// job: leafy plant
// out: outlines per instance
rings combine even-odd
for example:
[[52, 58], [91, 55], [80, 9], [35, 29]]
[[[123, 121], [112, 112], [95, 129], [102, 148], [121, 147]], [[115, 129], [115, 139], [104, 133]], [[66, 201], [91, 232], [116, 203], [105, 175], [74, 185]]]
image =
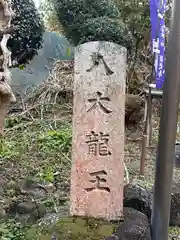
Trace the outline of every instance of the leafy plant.
[[48, 167], [44, 169], [38, 174], [41, 178], [41, 179], [46, 181], [49, 182], [53, 182], [54, 180], [54, 172], [52, 167], [50, 166], [48, 166]]
[[14, 151], [14, 146], [15, 148], [14, 142], [10, 142], [6, 141], [3, 139], [1, 139], [0, 142], [0, 158], [5, 158], [3, 157], [7, 158], [11, 158], [10, 157], [15, 155], [16, 153], [16, 151]]
[[58, 149], [66, 153], [69, 151], [71, 144], [71, 137], [72, 139], [71, 133], [69, 129], [64, 129], [66, 130], [58, 131], [49, 131], [46, 133], [40, 136], [39, 135], [38, 141], [40, 144], [40, 148], [46, 151], [53, 150], [58, 150]]
[[3, 240], [23, 240], [25, 239], [26, 231], [26, 227], [22, 227], [24, 226], [19, 222], [16, 221], [12, 219], [6, 222], [6, 223], [4, 222], [0, 222], [0, 239]]

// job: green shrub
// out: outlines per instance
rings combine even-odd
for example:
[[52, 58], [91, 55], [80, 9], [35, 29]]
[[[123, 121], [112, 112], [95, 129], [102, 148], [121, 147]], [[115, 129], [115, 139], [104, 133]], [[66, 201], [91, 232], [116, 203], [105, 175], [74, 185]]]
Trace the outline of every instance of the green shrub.
[[9, 39], [8, 44], [9, 49], [12, 51], [12, 60], [16, 60], [20, 64], [24, 64], [28, 62], [30, 60], [37, 54], [37, 50], [42, 47], [42, 38], [44, 30], [44, 28], [39, 14], [37, 9], [36, 8], [34, 3], [33, 0], [12, 0], [12, 8], [16, 15], [13, 19], [12, 21], [12, 25], [15, 26], [15, 31], [12, 35], [11, 39]]
[[73, 36], [75, 44], [84, 43], [88, 41], [104, 41], [104, 40], [116, 43], [126, 47], [129, 51], [132, 49], [133, 43], [133, 39], [131, 34], [126, 26], [121, 20], [111, 19], [110, 19], [106, 17], [101, 17], [97, 18], [89, 19], [82, 24], [76, 25], [71, 28], [70, 27], [71, 35], [72, 36]]
[[107, 41], [114, 42], [121, 45], [125, 47], [130, 51], [134, 45], [134, 40], [128, 28], [121, 19], [120, 13], [118, 9], [115, 5], [113, 1], [109, 0], [91, 0], [93, 1], [85, 0], [52, 0], [54, 4], [56, 13], [61, 24], [63, 29], [64, 33], [69, 40], [75, 45], [81, 44], [90, 41]]

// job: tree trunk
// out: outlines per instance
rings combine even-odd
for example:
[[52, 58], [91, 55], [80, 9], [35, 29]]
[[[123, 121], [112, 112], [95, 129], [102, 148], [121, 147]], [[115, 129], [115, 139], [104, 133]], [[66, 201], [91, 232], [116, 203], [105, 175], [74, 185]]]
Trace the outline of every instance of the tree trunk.
[[5, 118], [9, 106], [11, 102], [15, 102], [17, 100], [16, 99], [14, 95], [10, 86], [11, 82], [11, 74], [9, 69], [12, 65], [11, 60], [11, 53], [8, 49], [7, 47], [7, 43], [10, 37], [9, 31], [7, 30], [11, 28], [11, 21], [14, 14], [11, 8], [11, 0], [0, 0], [0, 32], [4, 34], [0, 43], [1, 50], [0, 53], [0, 135], [2, 136], [3, 134]]

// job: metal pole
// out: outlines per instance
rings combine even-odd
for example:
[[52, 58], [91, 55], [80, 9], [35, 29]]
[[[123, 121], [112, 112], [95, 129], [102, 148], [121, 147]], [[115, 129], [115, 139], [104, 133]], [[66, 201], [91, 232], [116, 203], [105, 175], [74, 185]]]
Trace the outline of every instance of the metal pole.
[[161, 113], [158, 147], [157, 151], [156, 168], [155, 182], [154, 189], [154, 194], [152, 214], [151, 224], [152, 236], [152, 240], [168, 240], [168, 230], [170, 213], [171, 195], [171, 186], [172, 182], [173, 168], [175, 145], [176, 136], [177, 120], [177, 116], [179, 101], [180, 77], [180, 19], [179, 15], [180, 11], [180, 0], [174, 0], [173, 2], [171, 26], [168, 43], [166, 66], [166, 73], [165, 80], [163, 88], [163, 97]]
[[145, 114], [144, 128], [142, 140], [141, 146], [141, 150], [140, 165], [140, 175], [144, 176], [145, 161], [146, 157], [146, 152], [148, 140], [148, 132], [149, 116], [149, 105], [150, 105], [149, 101], [151, 100], [150, 95], [151, 97], [151, 87], [149, 86], [148, 102], [146, 98], [145, 100], [147, 105], [147, 109], [145, 109], [146, 113], [145, 112], [146, 116]]

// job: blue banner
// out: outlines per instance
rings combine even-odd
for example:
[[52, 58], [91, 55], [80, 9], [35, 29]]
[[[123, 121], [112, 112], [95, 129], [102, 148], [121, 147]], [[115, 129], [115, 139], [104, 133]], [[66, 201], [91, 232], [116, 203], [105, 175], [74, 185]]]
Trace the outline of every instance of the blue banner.
[[150, 0], [150, 10], [151, 30], [151, 43], [153, 56], [155, 53], [154, 64], [156, 79], [156, 88], [160, 90], [163, 86], [165, 75], [165, 55], [164, 57], [165, 49], [165, 22], [164, 17], [166, 9], [166, 1], [168, 0]]

